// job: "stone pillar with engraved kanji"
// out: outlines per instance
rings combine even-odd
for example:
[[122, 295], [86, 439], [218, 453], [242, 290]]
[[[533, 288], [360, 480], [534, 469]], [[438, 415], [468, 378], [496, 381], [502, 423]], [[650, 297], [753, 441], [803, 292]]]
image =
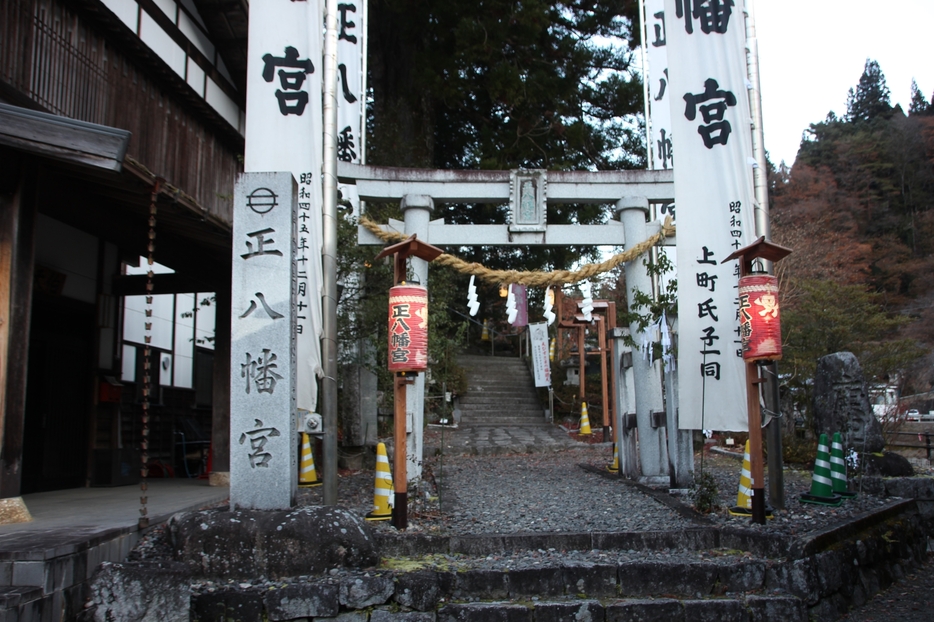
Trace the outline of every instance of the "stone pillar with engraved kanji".
[[230, 420], [230, 509], [288, 509], [294, 505], [297, 487], [296, 363], [296, 272], [293, 245], [297, 199], [297, 186], [291, 173], [242, 173], [236, 184], [232, 243]]

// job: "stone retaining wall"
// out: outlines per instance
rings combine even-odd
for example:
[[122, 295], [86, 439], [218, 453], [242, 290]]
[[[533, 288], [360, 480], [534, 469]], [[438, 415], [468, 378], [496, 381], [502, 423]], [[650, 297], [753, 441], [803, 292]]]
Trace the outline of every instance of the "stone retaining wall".
[[[857, 606], [922, 560], [928, 539], [915, 501], [905, 501], [804, 539], [786, 538], [753, 530], [700, 529], [677, 533], [589, 534], [538, 534], [444, 538], [401, 535], [380, 540], [385, 554], [418, 556], [443, 551], [480, 555], [524, 548], [637, 549], [669, 548], [750, 550], [763, 559], [730, 558], [730, 563], [633, 561], [616, 564], [578, 563], [508, 571], [494, 570], [341, 571], [332, 576], [287, 578], [259, 586], [219, 580], [191, 592], [191, 567], [181, 563], [154, 569], [152, 564], [108, 564], [93, 584], [94, 607], [89, 608], [86, 619], [175, 621], [336, 619], [346, 622], [384, 622], [390, 620], [418, 622], [550, 622], [560, 620], [588, 620], [592, 622], [640, 619], [741, 621], [835, 619], [852, 606]], [[156, 596], [166, 593], [182, 595], [170, 601]]]
[[34, 534], [26, 532], [9, 536], [4, 540], [4, 550], [0, 552], [0, 621], [34, 622], [74, 620], [83, 609], [89, 592], [89, 580], [102, 562], [123, 560], [136, 545], [139, 535], [137, 531], [128, 529], [114, 529], [101, 533], [85, 534], [82, 529], [63, 529], [43, 534], [38, 546]]

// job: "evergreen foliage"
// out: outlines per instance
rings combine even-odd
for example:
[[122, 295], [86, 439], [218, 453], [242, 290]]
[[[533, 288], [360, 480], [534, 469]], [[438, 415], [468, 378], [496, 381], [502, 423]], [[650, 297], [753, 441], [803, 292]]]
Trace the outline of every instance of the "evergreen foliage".
[[930, 105], [929, 103], [921, 92], [915, 80], [913, 78], [911, 86], [911, 98], [909, 108], [909, 114], [923, 114], [929, 111]]
[[790, 375], [784, 386], [803, 411], [809, 410], [809, 388], [818, 357], [835, 351], [850, 350], [859, 357], [869, 382], [898, 381], [906, 393], [929, 391], [934, 385], [934, 236], [934, 124], [929, 105], [915, 85], [908, 116], [890, 105], [884, 77], [876, 61], [868, 61], [857, 86], [851, 90], [845, 118], [829, 114], [823, 122], [812, 124], [804, 137], [793, 170], [772, 171], [770, 193], [773, 240], [795, 251], [778, 265], [782, 286], [784, 354], [782, 370]]
[[857, 122], [861, 121], [870, 122], [877, 118], [889, 117], [893, 109], [890, 103], [890, 93], [879, 65], [875, 60], [867, 59], [863, 72], [856, 87], [850, 89], [847, 100], [847, 111], [846, 120], [850, 122]]

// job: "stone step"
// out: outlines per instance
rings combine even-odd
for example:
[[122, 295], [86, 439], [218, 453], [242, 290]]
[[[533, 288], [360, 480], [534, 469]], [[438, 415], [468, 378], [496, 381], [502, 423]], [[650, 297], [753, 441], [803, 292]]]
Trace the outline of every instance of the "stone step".
[[[371, 609], [369, 622], [391, 622], [395, 620], [435, 620], [439, 622], [487, 622], [494, 619], [515, 622], [543, 622], [557, 620], [688, 620], [807, 622], [808, 614], [807, 602], [785, 592], [772, 593], [759, 586], [749, 591], [741, 575], [746, 571], [742, 564], [737, 572], [708, 571], [702, 578], [682, 567], [674, 568], [649, 562], [634, 565], [632, 576], [624, 576], [622, 566], [589, 564], [510, 570], [468, 570], [457, 572], [404, 572], [369, 574], [352, 573], [330, 582], [322, 578], [287, 582], [269, 588], [224, 586], [190, 596], [190, 619], [215, 619], [218, 610], [252, 614], [257, 619], [288, 619], [338, 616], [339, 612]], [[719, 588], [731, 596], [717, 596], [716, 583], [723, 573], [727, 576]], [[626, 590], [626, 578], [632, 578], [635, 588]], [[677, 573], [659, 581], [660, 572]], [[410, 613], [395, 611], [401, 607]]]
[[514, 410], [541, 409], [541, 405], [537, 399], [514, 397], [510, 397], [483, 399], [474, 397], [469, 400], [459, 400], [459, 407], [463, 410]]
[[540, 418], [544, 417], [544, 410], [540, 408], [534, 408], [511, 409], [484, 409], [462, 410], [461, 413], [462, 417], [473, 418], [487, 418], [501, 420], [509, 420], [535, 417]]

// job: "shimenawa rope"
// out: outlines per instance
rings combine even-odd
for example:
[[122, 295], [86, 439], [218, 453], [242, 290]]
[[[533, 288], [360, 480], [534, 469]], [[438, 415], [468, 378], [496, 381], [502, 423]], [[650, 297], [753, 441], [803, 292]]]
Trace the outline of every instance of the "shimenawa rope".
[[[453, 255], [445, 253], [437, 257], [433, 262], [450, 267], [462, 273], [471, 275], [490, 283], [503, 283], [518, 284], [536, 287], [543, 287], [575, 283], [592, 278], [640, 256], [665, 238], [673, 236], [675, 231], [671, 216], [667, 216], [658, 233], [614, 256], [600, 263], [586, 265], [576, 271], [560, 270], [551, 272], [504, 270], [494, 270], [474, 262], [468, 262]], [[359, 223], [383, 241], [389, 243], [397, 243], [410, 238], [403, 233], [385, 231], [376, 223], [365, 216], [361, 216]]]

